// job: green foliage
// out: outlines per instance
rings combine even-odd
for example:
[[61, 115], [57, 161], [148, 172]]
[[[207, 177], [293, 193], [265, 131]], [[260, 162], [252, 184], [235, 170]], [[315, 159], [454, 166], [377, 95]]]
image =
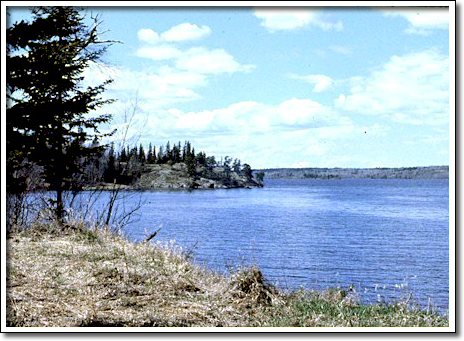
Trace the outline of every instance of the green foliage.
[[93, 18], [93, 26], [89, 28], [84, 24], [85, 19], [75, 7], [38, 7], [33, 9], [33, 22], [22, 21], [7, 29], [7, 137], [8, 158], [11, 166], [21, 160], [27, 159], [43, 167], [45, 176], [57, 192], [56, 209], [56, 217], [61, 221], [64, 212], [61, 195], [63, 183], [71, 179], [72, 175], [80, 172], [79, 160], [104, 151], [101, 146], [86, 146], [86, 142], [106, 136], [98, 131], [98, 125], [109, 121], [112, 116], [105, 114], [97, 116], [87, 117], [89, 113], [113, 101], [104, 99], [100, 96], [111, 79], [98, 86], [82, 88], [82, 74], [90, 64], [98, 62], [109, 44], [98, 40], [97, 29], [100, 23], [98, 18]]
[[252, 177], [252, 170], [250, 166], [250, 165], [245, 163], [243, 166], [242, 171], [245, 176], [247, 179], [251, 179]]
[[146, 157], [142, 144], [140, 144], [138, 154], [138, 159], [141, 164], [145, 164], [146, 161]]
[[150, 142], [147, 155], [147, 159], [146, 160], [147, 164], [154, 164], [156, 160], [156, 159], [154, 154], [155, 152], [152, 147], [152, 145]]

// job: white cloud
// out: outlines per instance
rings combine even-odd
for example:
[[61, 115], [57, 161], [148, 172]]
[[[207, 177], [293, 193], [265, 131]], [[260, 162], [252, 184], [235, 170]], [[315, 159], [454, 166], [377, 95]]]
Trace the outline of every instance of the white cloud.
[[300, 8], [285, 8], [265, 7], [261, 8], [259, 7], [254, 9], [254, 15], [258, 18], [262, 20], [261, 25], [268, 29], [271, 32], [282, 30], [290, 30], [307, 26], [314, 26], [326, 31], [331, 30], [339, 31], [343, 29], [343, 25], [341, 21], [335, 22], [330, 22], [323, 19], [320, 11], [312, 9]]
[[157, 70], [158, 75], [164, 79], [167, 84], [180, 86], [187, 87], [191, 87], [202, 86], [207, 85], [207, 77], [203, 74], [193, 71], [186, 71], [180, 70], [164, 65]]
[[294, 79], [301, 80], [309, 83], [314, 85], [313, 91], [316, 92], [322, 92], [331, 88], [334, 83], [334, 80], [330, 77], [325, 75], [319, 74], [307, 75], [303, 75], [289, 74], [289, 78]]
[[184, 70], [195, 71], [199, 73], [212, 74], [242, 72], [248, 72], [255, 67], [251, 65], [242, 65], [236, 61], [232, 55], [222, 49], [209, 49], [202, 47], [194, 47], [182, 53], [177, 59], [175, 64], [177, 68]]
[[317, 127], [321, 125], [333, 125], [332, 118], [334, 116], [330, 109], [315, 101], [308, 99], [298, 99], [294, 98], [283, 102], [276, 108], [280, 119], [280, 124], [291, 126]]
[[394, 56], [382, 67], [371, 73], [370, 77], [355, 77], [349, 80], [351, 87], [349, 94], [341, 94], [335, 101], [335, 106], [339, 109], [366, 115], [382, 115], [388, 117], [393, 121], [418, 125], [433, 125], [448, 124], [449, 116], [449, 65], [448, 57], [433, 50], [429, 50], [421, 52], [413, 53], [402, 56]]
[[106, 95], [110, 98], [116, 94], [118, 101], [127, 94], [137, 94], [141, 103], [147, 110], [164, 107], [171, 104], [199, 99], [202, 97], [196, 92], [196, 88], [207, 85], [207, 80], [206, 76], [194, 72], [178, 70], [165, 66], [155, 70], [134, 71], [129, 69], [109, 67], [102, 67], [97, 65], [93, 65], [84, 73], [85, 85], [95, 85], [100, 84], [106, 79], [111, 78], [115, 81], [108, 86], [108, 92]]
[[136, 52], [136, 56], [149, 59], [156, 60], [166, 60], [176, 58], [182, 54], [181, 50], [175, 47], [168, 45], [161, 45], [157, 46], [151, 46], [143, 47], [139, 48]]
[[140, 41], [152, 44], [154, 44], [160, 41], [160, 38], [158, 34], [154, 30], [150, 29], [140, 29], [137, 33], [138, 38]]
[[188, 23], [183, 23], [173, 27], [167, 31], [161, 34], [161, 38], [166, 41], [173, 42], [185, 41], [190, 40], [196, 40], [209, 35], [211, 33], [211, 29], [207, 26], [198, 27], [197, 25]]
[[252, 65], [244, 65], [237, 62], [233, 56], [223, 49], [210, 49], [203, 47], [194, 47], [183, 51], [175, 47], [167, 45], [161, 45], [159, 46], [152, 46], [139, 48], [136, 52], [136, 56], [151, 59], [156, 61], [163, 60], [174, 60], [175, 67], [179, 70], [188, 71], [197, 74], [219, 74], [224, 73], [247, 72], [251, 71], [256, 66]]
[[446, 8], [425, 8], [416, 7], [412, 8], [397, 8], [382, 11], [386, 16], [397, 17], [397, 16], [405, 18], [409, 23], [409, 27], [405, 31], [405, 33], [412, 34], [428, 35], [432, 29], [448, 29], [449, 25], [449, 10]]
[[246, 101], [235, 103], [225, 108], [195, 112], [191, 112], [180, 115], [175, 125], [175, 129], [194, 131], [198, 133], [232, 133], [273, 132], [282, 130], [295, 131], [320, 128], [321, 127], [332, 127], [349, 125], [352, 123], [348, 118], [340, 116], [327, 107], [319, 103], [309, 99], [302, 99], [292, 98], [274, 106], [252, 101]]
[[210, 34], [212, 30], [207, 26], [198, 27], [196, 24], [184, 23], [173, 27], [160, 35], [151, 29], [140, 29], [137, 34], [140, 41], [150, 44], [138, 48], [135, 54], [138, 57], [150, 59], [155, 61], [168, 60], [172, 60], [177, 69], [196, 73], [197, 74], [213, 74], [243, 72], [247, 72], [253, 69], [255, 65], [243, 65], [236, 61], [234, 57], [224, 50], [219, 48], [211, 49], [204, 47], [193, 47], [185, 50], [178, 47], [174, 43], [182, 41], [198, 39]]
[[211, 29], [205, 25], [200, 27], [195, 24], [187, 23], [183, 23], [169, 29], [166, 31], [160, 34], [155, 31], [151, 29], [147, 28], [140, 29], [137, 33], [138, 39], [143, 42], [151, 44], [156, 44], [166, 42], [179, 42], [193, 40], [197, 40], [211, 34]]

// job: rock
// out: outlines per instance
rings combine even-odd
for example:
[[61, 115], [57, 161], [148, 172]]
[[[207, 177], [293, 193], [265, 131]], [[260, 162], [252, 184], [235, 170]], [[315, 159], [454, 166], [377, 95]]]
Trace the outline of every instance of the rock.
[[165, 164], [159, 165], [145, 165], [141, 176], [132, 187], [140, 190], [159, 189], [216, 189], [239, 188], [255, 188], [262, 187], [262, 184], [252, 179], [247, 179], [234, 172], [230, 172], [228, 177], [225, 176], [224, 167], [216, 167], [211, 171], [208, 172], [204, 166], [197, 167], [198, 178], [194, 180], [188, 175], [186, 163], [177, 163], [172, 165]]

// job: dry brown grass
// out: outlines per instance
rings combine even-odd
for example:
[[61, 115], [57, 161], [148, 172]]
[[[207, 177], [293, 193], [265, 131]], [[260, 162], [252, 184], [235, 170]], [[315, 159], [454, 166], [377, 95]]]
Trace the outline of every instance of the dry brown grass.
[[264, 288], [259, 270], [249, 269], [228, 278], [213, 273], [186, 260], [180, 249], [171, 243], [132, 244], [110, 231], [85, 229], [77, 225], [74, 229], [59, 232], [55, 228], [53, 235], [42, 229], [35, 229], [11, 236], [8, 242], [8, 318], [10, 325], [23, 326], [90, 326], [97, 325], [120, 326], [221, 326], [227, 321], [227, 326], [242, 325], [244, 313], [252, 306], [276, 303], [279, 299], [277, 292]]
[[7, 326], [61, 327], [78, 326], [117, 326], [146, 327], [197, 326], [201, 327], [272, 326], [448, 326], [447, 320], [436, 314], [409, 310], [404, 307], [391, 307], [360, 306], [355, 298], [340, 291], [282, 293], [267, 283], [259, 269], [253, 267], [244, 269], [228, 276], [222, 276], [189, 261], [180, 248], [171, 243], [150, 243], [134, 244], [108, 230], [102, 229], [89, 229], [78, 223], [63, 230], [49, 226], [35, 227], [23, 232], [10, 235], [7, 244], [8, 265], [7, 270]]

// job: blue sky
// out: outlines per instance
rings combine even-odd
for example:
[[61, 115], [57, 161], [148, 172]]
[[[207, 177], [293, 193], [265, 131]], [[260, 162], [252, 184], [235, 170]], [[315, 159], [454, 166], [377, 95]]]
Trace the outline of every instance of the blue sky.
[[[325, 7], [174, 7], [88, 7], [89, 12], [101, 14], [103, 38], [119, 40], [123, 43], [111, 46], [103, 59], [106, 65], [93, 65], [86, 74], [86, 84], [97, 84], [110, 77], [115, 81], [104, 95], [118, 100], [103, 109], [115, 116], [109, 128], [118, 128], [117, 143], [125, 136], [127, 143], [164, 145], [168, 142], [191, 141], [196, 150], [220, 158], [226, 156], [238, 158], [256, 168], [293, 167], [389, 167], [441, 165], [449, 165], [450, 120], [455, 115], [450, 110], [449, 12], [447, 8]], [[10, 23], [29, 17], [28, 12], [14, 8], [11, 12]], [[451, 2], [436, 2], [447, 6]]]

